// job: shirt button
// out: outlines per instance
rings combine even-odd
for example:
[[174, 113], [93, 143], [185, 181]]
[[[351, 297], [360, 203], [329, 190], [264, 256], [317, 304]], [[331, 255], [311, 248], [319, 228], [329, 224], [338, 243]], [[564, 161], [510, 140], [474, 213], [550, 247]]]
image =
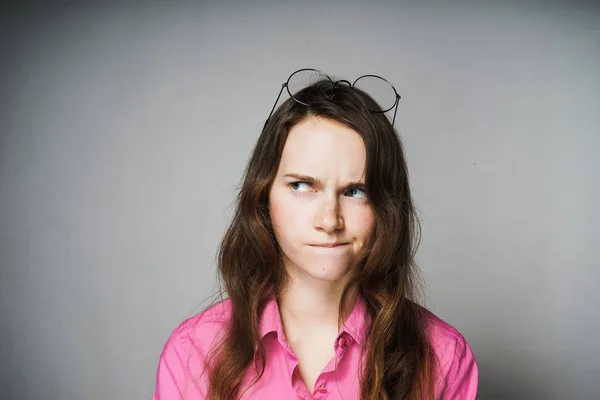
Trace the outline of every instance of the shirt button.
[[322, 384], [316, 388], [316, 391], [320, 393], [323, 393], [327, 392], [327, 386], [326, 388], [325, 384]]
[[344, 337], [340, 337], [342, 338], [339, 338], [338, 343], [339, 347], [344, 348], [346, 347], [346, 339]]

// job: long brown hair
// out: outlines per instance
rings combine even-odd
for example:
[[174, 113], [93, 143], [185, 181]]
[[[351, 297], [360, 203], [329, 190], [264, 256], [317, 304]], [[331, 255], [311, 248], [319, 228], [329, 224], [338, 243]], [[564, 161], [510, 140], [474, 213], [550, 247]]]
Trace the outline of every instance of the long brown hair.
[[264, 374], [266, 352], [259, 334], [259, 323], [264, 307], [270, 296], [276, 295], [285, 287], [287, 278], [269, 216], [268, 194], [277, 171], [286, 139], [292, 127], [307, 117], [315, 116], [340, 122], [353, 129], [362, 137], [366, 150], [366, 191], [375, 215], [375, 231], [370, 251], [361, 264], [350, 272], [351, 276], [340, 301], [340, 317], [347, 297], [354, 287], [365, 301], [371, 322], [366, 334], [366, 342], [360, 399], [365, 400], [384, 400], [432, 397], [434, 356], [426, 335], [425, 310], [415, 303], [419, 285], [419, 275], [413, 258], [420, 241], [420, 227], [411, 197], [407, 167], [401, 142], [393, 126], [384, 114], [368, 111], [382, 109], [369, 95], [357, 89], [341, 85], [335, 87], [332, 99], [329, 81], [319, 81], [300, 91], [295, 97], [309, 106], [303, 105], [290, 98], [281, 105], [266, 123], [256, 144], [244, 173], [233, 219], [225, 234], [218, 252], [218, 273], [232, 306], [232, 314], [225, 336], [208, 361], [209, 381], [209, 400], [232, 400], [241, 394], [241, 383], [246, 370], [254, 361], [259, 368], [253, 384]]

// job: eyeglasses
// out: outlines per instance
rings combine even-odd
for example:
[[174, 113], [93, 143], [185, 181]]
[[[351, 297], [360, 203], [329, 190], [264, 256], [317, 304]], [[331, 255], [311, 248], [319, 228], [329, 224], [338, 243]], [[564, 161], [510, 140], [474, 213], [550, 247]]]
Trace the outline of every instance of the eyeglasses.
[[394, 125], [398, 104], [401, 97], [397, 92], [393, 85], [387, 80], [377, 75], [368, 74], [360, 76], [352, 84], [349, 80], [342, 79], [334, 81], [326, 74], [319, 70], [310, 68], [304, 68], [293, 72], [282, 86], [267, 120], [268, 121], [273, 113], [282, 93], [285, 88], [292, 99], [298, 103], [307, 106], [309, 105], [296, 97], [300, 90], [319, 80], [328, 81], [331, 86], [329, 90], [324, 90], [328, 98], [332, 99], [335, 93], [336, 86], [343, 84], [353, 88], [357, 88], [370, 95], [381, 107], [381, 109], [369, 109], [374, 113], [385, 113], [394, 108], [394, 113], [392, 121]]

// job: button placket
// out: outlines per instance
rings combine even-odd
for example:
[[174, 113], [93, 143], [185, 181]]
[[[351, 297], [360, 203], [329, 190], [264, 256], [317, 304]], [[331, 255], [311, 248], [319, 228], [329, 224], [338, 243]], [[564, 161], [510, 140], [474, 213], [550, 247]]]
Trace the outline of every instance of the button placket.
[[314, 391], [318, 393], [326, 393], [328, 391], [327, 387], [325, 383], [321, 383], [320, 385], [316, 387]]
[[336, 355], [337, 359], [339, 360], [345, 352], [348, 344], [348, 340], [344, 336], [340, 336], [336, 341], [334, 348]]

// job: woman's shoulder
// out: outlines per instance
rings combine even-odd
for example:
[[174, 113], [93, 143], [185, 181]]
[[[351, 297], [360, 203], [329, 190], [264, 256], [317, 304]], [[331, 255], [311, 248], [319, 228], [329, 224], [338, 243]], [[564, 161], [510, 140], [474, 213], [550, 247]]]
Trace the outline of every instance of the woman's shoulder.
[[231, 303], [229, 299], [225, 299], [207, 308], [203, 311], [183, 321], [170, 334], [162, 350], [159, 361], [156, 378], [156, 387], [153, 399], [158, 400], [178, 398], [185, 393], [190, 393], [186, 398], [195, 399], [205, 398], [206, 388], [206, 382], [197, 378], [204, 374], [205, 360], [209, 352], [217, 342], [224, 335], [226, 326], [231, 314]]
[[220, 325], [227, 322], [230, 318], [232, 309], [231, 301], [228, 297], [209, 306], [202, 311], [186, 319], [180, 324], [180, 328], [187, 331], [205, 328], [208, 326], [215, 324]]
[[439, 317], [430, 310], [422, 308], [426, 324], [426, 329], [431, 343], [433, 347], [443, 347], [449, 344], [456, 343], [466, 343], [465, 337], [453, 326]]
[[461, 332], [447, 322], [443, 320], [432, 312], [426, 309], [423, 309], [426, 325], [426, 331], [432, 347], [438, 359], [442, 364], [445, 362], [451, 362], [461, 353], [467, 352], [472, 355], [471, 349], [467, 341]]
[[478, 369], [476, 360], [473, 352], [469, 344], [463, 335], [454, 327], [439, 317], [429, 310], [423, 309], [426, 323], [426, 331], [430, 342], [437, 360], [440, 376], [441, 378], [439, 384], [444, 396], [451, 396], [448, 398], [462, 398], [466, 399], [475, 398], [478, 385]]
[[181, 341], [185, 345], [187, 341], [189, 345], [194, 345], [198, 342], [204, 344], [212, 341], [218, 337], [224, 330], [230, 318], [232, 309], [231, 304], [231, 300], [227, 298], [216, 303], [208, 307], [195, 315], [184, 320], [174, 329], [167, 341]]

